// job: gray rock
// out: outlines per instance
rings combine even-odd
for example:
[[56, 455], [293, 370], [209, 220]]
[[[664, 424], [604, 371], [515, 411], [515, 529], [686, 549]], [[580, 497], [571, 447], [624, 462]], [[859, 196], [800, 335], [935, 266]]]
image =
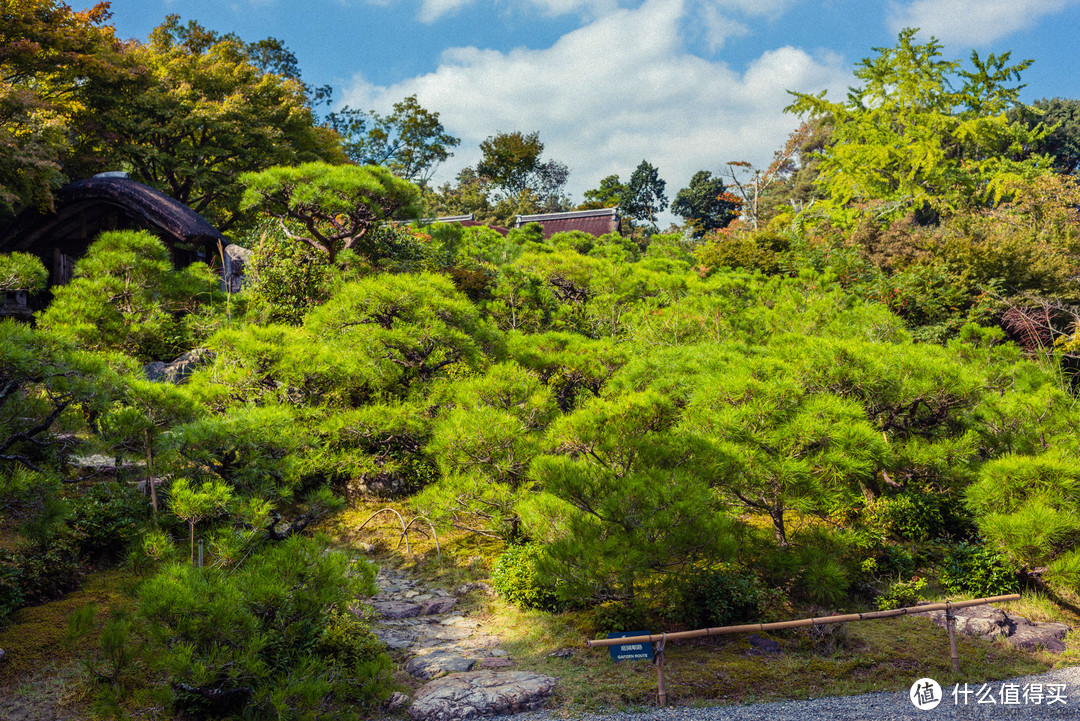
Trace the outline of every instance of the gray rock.
[[210, 363], [213, 359], [215, 354], [211, 350], [203, 348], [189, 351], [169, 363], [159, 362], [153, 362], [142, 367], [148, 380], [158, 382], [165, 382], [175, 384], [181, 384], [197, 369]]
[[1045, 623], [1029, 622], [1028, 625], [1018, 625], [1014, 632], [1008, 637], [1008, 641], [1022, 650], [1031, 651], [1043, 650], [1055, 653], [1063, 653], [1066, 649], [1064, 639], [1070, 628], [1064, 624], [1058, 623]]
[[427, 680], [434, 679], [452, 673], [469, 672], [477, 662], [473, 659], [468, 659], [449, 651], [443, 650], [436, 650], [424, 655], [417, 656], [409, 660], [405, 665], [406, 672], [415, 677]]
[[416, 643], [418, 636], [414, 631], [403, 629], [391, 629], [374, 627], [371, 632], [384, 643], [389, 648], [393, 650], [403, 650], [408, 648]]
[[482, 582], [463, 583], [453, 590], [453, 596], [462, 596], [474, 591], [481, 591], [489, 596], [495, 594], [492, 588], [489, 584]]
[[500, 657], [504, 657], [510, 655], [506, 650], [499, 648], [495, 648], [490, 651], [492, 656]]
[[479, 661], [479, 666], [482, 668], [505, 668], [513, 666], [513, 661], [508, 658], [490, 657], [488, 658], [484, 658]]
[[457, 604], [457, 598], [450, 596], [445, 596], [436, 598], [424, 602], [422, 608], [421, 615], [429, 615], [446, 613], [452, 610]]
[[[561, 658], [569, 658], [575, 654], [575, 650], [570, 648], [564, 648], [548, 653], [546, 657]], [[501, 649], [496, 649], [492, 651], [492, 655], [496, 655], [496, 651], [501, 651]]]
[[779, 654], [782, 652], [780, 643], [772, 639], [762, 637], [756, 634], [751, 634], [748, 639], [751, 649], [747, 652], [752, 655]]
[[[1063, 640], [1070, 629], [1066, 624], [1033, 622], [1022, 616], [1009, 614], [993, 606], [984, 605], [957, 609], [954, 610], [957, 632], [989, 640], [1002, 636], [1015, 646], [1024, 650], [1033, 651], [1040, 649], [1056, 653], [1063, 652], [1066, 648]], [[929, 617], [936, 625], [947, 629], [946, 613], [942, 610], [915, 614]]]
[[392, 619], [402, 619], [415, 617], [421, 614], [421, 605], [405, 601], [383, 601], [373, 603], [372, 605], [376, 612], [385, 618]]
[[398, 711], [408, 703], [409, 697], [405, 694], [401, 692], [393, 692], [383, 704], [385, 711], [392, 713]]
[[409, 715], [417, 721], [455, 721], [483, 715], [536, 709], [540, 707], [548, 695], [554, 690], [557, 680], [551, 677], [529, 672], [505, 672], [481, 671], [473, 673], [456, 673], [428, 683], [417, 692], [409, 709]]

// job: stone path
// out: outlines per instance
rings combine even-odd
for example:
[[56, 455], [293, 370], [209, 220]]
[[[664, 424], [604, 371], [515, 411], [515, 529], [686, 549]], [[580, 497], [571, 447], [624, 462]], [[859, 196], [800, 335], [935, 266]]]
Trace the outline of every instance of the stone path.
[[[459, 608], [459, 599], [470, 593], [493, 593], [489, 585], [482, 583], [463, 584], [451, 592], [444, 589], [426, 588], [400, 571], [380, 569], [376, 581], [380, 591], [368, 600], [378, 617], [373, 623], [373, 631], [389, 648], [407, 657], [403, 667], [411, 676], [428, 681], [416, 694], [409, 708], [410, 717], [427, 721], [451, 721], [483, 715], [538, 708], [554, 688], [556, 679], [538, 674], [511, 670], [515, 663], [507, 651], [499, 647], [500, 639], [486, 630], [481, 621], [464, 615]], [[408, 700], [397, 693], [391, 700], [391, 707], [400, 708]]]

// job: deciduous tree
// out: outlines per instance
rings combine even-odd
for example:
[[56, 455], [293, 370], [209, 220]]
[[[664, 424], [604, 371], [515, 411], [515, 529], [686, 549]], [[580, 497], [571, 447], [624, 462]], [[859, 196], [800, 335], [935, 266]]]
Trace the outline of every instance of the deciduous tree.
[[1039, 138], [1041, 133], [1008, 118], [1007, 111], [1016, 104], [1021, 85], [1011, 85], [1030, 64], [1029, 60], [1010, 65], [1010, 53], [988, 56], [985, 60], [973, 51], [970, 70], [965, 70], [959, 61], [942, 59], [942, 46], [934, 37], [922, 45], [915, 42], [915, 29], [902, 30], [895, 48], [876, 48], [878, 55], [860, 61], [854, 74], [863, 84], [851, 89], [845, 102], [829, 101], [824, 92], [818, 95], [798, 93], [787, 111], [831, 121], [833, 140], [821, 153], [821, 172], [817, 181], [827, 198], [821, 206], [835, 222], [847, 224], [865, 212], [886, 221], [916, 209], [928, 218], [974, 205], [998, 203], [1012, 181], [1031, 178], [1047, 170], [1050, 159], [1025, 153]]

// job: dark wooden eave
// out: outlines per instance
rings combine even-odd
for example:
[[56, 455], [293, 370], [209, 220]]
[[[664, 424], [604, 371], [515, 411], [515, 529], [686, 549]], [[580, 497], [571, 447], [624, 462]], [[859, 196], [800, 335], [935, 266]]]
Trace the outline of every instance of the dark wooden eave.
[[226, 242], [223, 235], [200, 215], [182, 203], [152, 188], [127, 178], [96, 177], [73, 182], [64, 186], [55, 194], [55, 211], [44, 213], [30, 209], [21, 213], [0, 235], [0, 252], [24, 251], [40, 253], [42, 244], [66, 243], [76, 240], [91, 240], [100, 230], [141, 228], [153, 232], [169, 244], [186, 243], [215, 247], [218, 241]]

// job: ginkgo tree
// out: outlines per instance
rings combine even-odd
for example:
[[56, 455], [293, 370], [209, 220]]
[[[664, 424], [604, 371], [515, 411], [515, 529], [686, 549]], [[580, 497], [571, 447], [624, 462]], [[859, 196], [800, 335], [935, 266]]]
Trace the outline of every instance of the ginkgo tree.
[[1027, 60], [1012, 64], [1009, 52], [982, 58], [974, 51], [967, 70], [960, 61], [942, 58], [942, 45], [933, 37], [921, 44], [916, 41], [917, 29], [902, 29], [896, 47], [876, 48], [877, 56], [861, 60], [853, 73], [862, 85], [850, 89], [845, 102], [828, 100], [826, 91], [816, 94], [794, 92], [794, 101], [785, 111], [830, 121], [833, 141], [822, 151], [818, 183], [825, 197], [814, 212], [824, 211], [833, 222], [848, 225], [867, 212], [885, 222], [914, 210], [930, 218], [976, 204], [999, 203], [1010, 184], [1048, 171], [1050, 158], [1027, 153], [1044, 131], [1040, 126], [1032, 128], [1007, 116], [1023, 85], [1014, 84], [1033, 61]]

